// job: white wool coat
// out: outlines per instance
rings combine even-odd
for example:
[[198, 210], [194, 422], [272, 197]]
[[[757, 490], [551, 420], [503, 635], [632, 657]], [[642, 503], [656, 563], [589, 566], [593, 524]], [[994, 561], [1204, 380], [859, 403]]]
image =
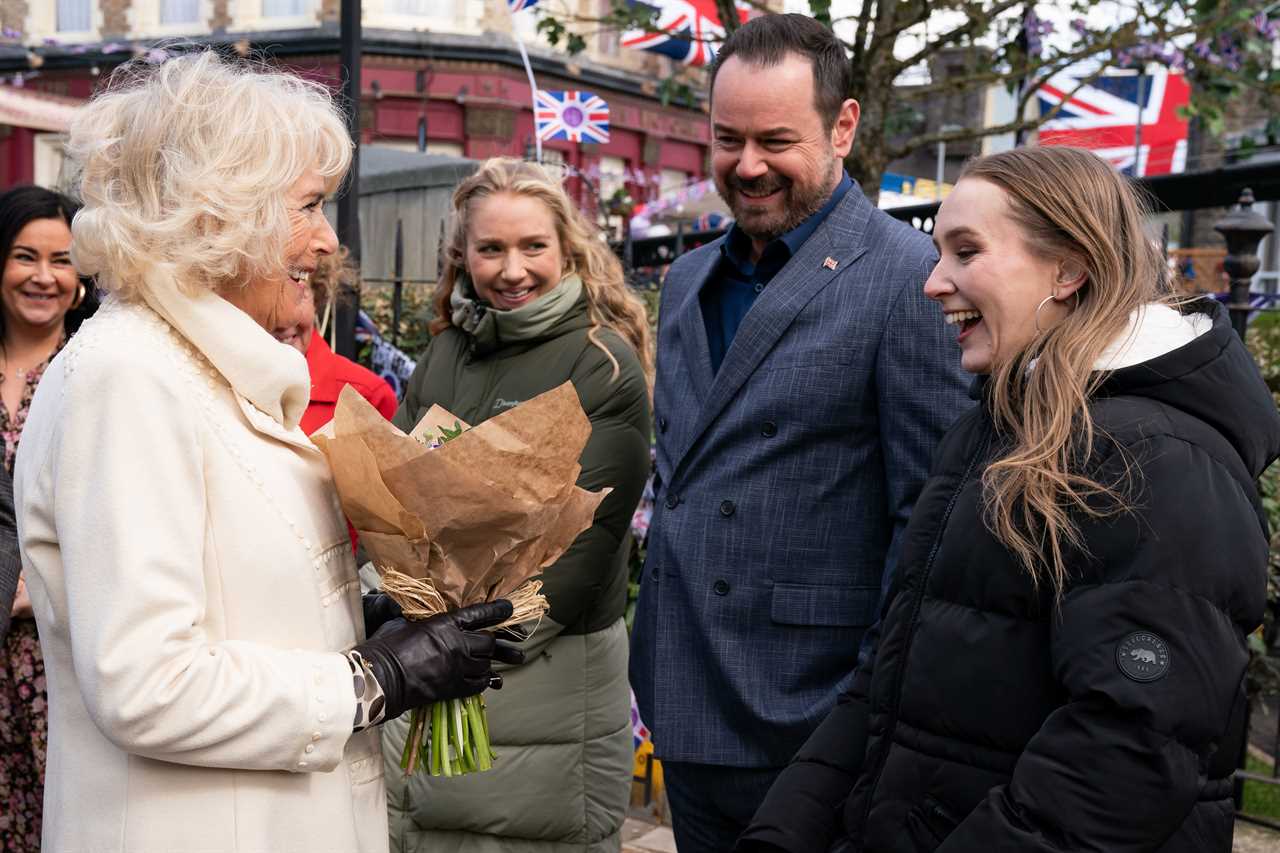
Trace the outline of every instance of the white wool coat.
[[159, 288], [142, 303], [107, 302], [53, 361], [34, 396], [15, 470], [20, 543], [46, 662], [50, 731], [44, 819], [44, 853], [369, 853], [387, 849], [386, 803], [377, 731], [350, 734], [356, 701], [345, 651], [364, 635], [358, 583], [348, 537], [324, 458], [297, 427], [310, 388], [304, 359], [212, 293], [193, 298]]

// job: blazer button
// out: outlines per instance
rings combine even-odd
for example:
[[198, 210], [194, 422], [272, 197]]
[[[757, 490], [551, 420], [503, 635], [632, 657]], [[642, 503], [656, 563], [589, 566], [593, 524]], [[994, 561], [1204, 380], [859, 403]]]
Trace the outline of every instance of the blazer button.
[[728, 500], [724, 500], [721, 504], [719, 509], [722, 516], [727, 518], [735, 514], [736, 507], [733, 501]]
[[766, 421], [762, 424], [761, 431], [762, 436], [769, 438], [776, 436], [777, 432], [777, 424], [771, 421]]
[[729, 583], [723, 579], [717, 579], [713, 585], [713, 591], [718, 595], [722, 596], [727, 595], [730, 589]]
[[666, 433], [668, 426], [668, 420], [664, 417], [659, 417], [657, 421], [658, 426], [660, 433]]
[[652, 583], [656, 584], [660, 582], [660, 574], [661, 570], [659, 566], [654, 566], [649, 572]]
[[680, 497], [676, 494], [669, 494], [665, 501], [665, 507], [668, 509], [674, 509], [680, 504]]

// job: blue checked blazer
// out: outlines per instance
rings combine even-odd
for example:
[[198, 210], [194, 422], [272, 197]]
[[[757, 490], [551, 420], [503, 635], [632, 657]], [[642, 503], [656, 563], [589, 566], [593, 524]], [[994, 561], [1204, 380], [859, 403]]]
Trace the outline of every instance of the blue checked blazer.
[[676, 259], [665, 280], [660, 304], [655, 409], [657, 465], [656, 502], [633, 634], [630, 674], [642, 718], [653, 733], [657, 755], [662, 759], [744, 767], [784, 766], [849, 685], [863, 635], [876, 616], [901, 535], [940, 436], [971, 403], [954, 333], [921, 289], [937, 257], [927, 236], [877, 210], [855, 185], [757, 298], [734, 338], [719, 372], [713, 375], [698, 294], [720, 260], [722, 238]]

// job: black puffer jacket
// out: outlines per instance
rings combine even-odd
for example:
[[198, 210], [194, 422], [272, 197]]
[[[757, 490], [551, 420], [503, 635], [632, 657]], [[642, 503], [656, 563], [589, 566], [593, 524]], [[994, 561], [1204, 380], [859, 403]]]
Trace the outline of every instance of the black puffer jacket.
[[944, 439], [911, 521], [874, 659], [782, 775], [739, 844], [739, 850], [825, 851], [831, 848], [876, 853], [935, 850], [956, 853], [1080, 851], [1186, 853], [1229, 853], [1232, 839], [1231, 774], [1242, 738], [1246, 636], [1261, 622], [1269, 539], [1254, 480], [1280, 452], [1280, 416], [1252, 361], [1216, 303], [1194, 307], [1213, 316], [1213, 329], [1163, 356], [1112, 372], [1091, 407], [1100, 437], [1087, 467], [1096, 479], [1112, 482], [1130, 464], [1132, 512], [1081, 524], [1087, 551], [1067, 555], [1073, 575], [1057, 608], [1050, 589], [1038, 590], [982, 522], [981, 473], [1001, 448], [984, 405], [962, 418]]

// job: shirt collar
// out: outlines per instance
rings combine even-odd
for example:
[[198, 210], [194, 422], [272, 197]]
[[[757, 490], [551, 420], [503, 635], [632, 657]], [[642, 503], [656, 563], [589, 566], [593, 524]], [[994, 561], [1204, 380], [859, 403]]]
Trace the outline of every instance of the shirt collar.
[[[791, 230], [769, 242], [760, 256], [762, 260], [769, 255], [776, 255], [781, 248], [783, 261], [788, 259], [797, 252], [841, 201], [852, 185], [852, 180], [843, 169], [841, 179], [830, 196], [820, 209]], [[750, 237], [735, 223], [731, 226], [720, 251], [740, 269], [751, 269], [753, 265], [750, 260], [751, 246]]]

